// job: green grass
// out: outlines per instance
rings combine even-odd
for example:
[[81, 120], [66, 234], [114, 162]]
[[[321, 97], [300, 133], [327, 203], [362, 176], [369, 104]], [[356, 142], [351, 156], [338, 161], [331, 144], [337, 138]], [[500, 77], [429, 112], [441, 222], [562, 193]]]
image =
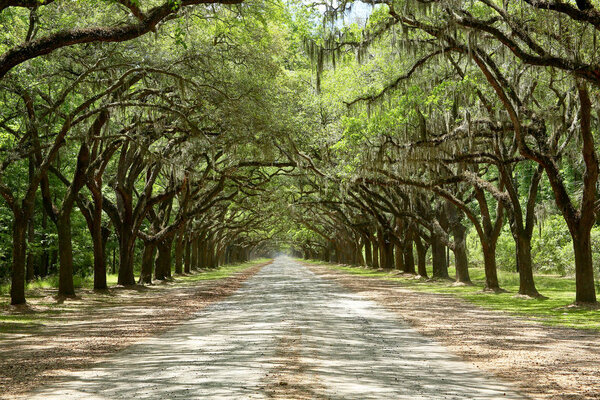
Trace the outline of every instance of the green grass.
[[217, 269], [213, 269], [187, 276], [177, 276], [174, 281], [181, 282], [190, 282], [190, 283], [207, 280], [214, 280], [228, 277], [238, 272], [253, 266], [269, 261], [269, 259], [264, 258], [260, 259], [256, 259], [248, 262], [237, 264], [226, 265], [221, 267]]
[[[20, 310], [5, 309], [0, 311], [0, 333], [14, 333], [19, 334], [33, 331], [54, 318], [75, 310], [81, 310], [86, 307], [94, 307], [99, 302], [108, 303], [115, 302], [115, 298], [101, 294], [91, 296], [92, 301], [89, 303], [90, 296], [85, 297], [83, 302], [62, 303], [51, 299], [47, 299], [48, 292], [43, 289], [56, 289], [58, 284], [58, 277], [53, 276], [47, 278], [34, 281], [28, 284], [26, 296], [37, 307], [43, 307], [43, 311], [32, 311], [27, 308]], [[192, 286], [201, 281], [216, 280], [228, 277], [258, 264], [266, 263], [270, 259], [258, 259], [244, 263], [228, 265], [215, 269], [200, 272], [194, 271], [191, 275], [174, 276], [172, 280], [166, 281], [164, 283], [175, 288]], [[77, 290], [84, 288], [89, 289], [93, 288], [93, 277], [84, 278], [78, 276], [73, 278]], [[3, 290], [3, 296], [0, 296], [0, 305], [9, 304], [9, 299], [8, 295], [9, 287], [8, 284]], [[117, 285], [117, 275], [107, 275], [108, 287]]]
[[[257, 259], [245, 263], [228, 265], [215, 269], [210, 270], [200, 273], [196, 273], [186, 276], [174, 276], [174, 282], [195, 282], [205, 280], [211, 280], [224, 278], [244, 269], [268, 261], [268, 259]], [[48, 277], [40, 279], [27, 283], [27, 297], [35, 296], [36, 289], [54, 289], [58, 288], [58, 275], [53, 275]], [[80, 276], [74, 276], [74, 285], [76, 289], [93, 289], [93, 276], [82, 277]], [[0, 296], [5, 296], [9, 295], [11, 283], [7, 282], [0, 285]], [[107, 274], [107, 283], [109, 287], [117, 285], [118, 274]]]
[[[485, 277], [483, 268], [470, 268], [470, 273], [474, 286], [454, 286], [452, 281], [428, 281], [393, 275], [398, 271], [389, 272], [379, 271], [358, 267], [345, 266], [334, 264], [328, 264], [331, 268], [352, 274], [398, 282], [401, 286], [412, 290], [425, 292], [455, 295], [477, 305], [490, 309], [499, 310], [523, 317], [549, 325], [586, 329], [600, 330], [600, 310], [572, 306], [575, 298], [575, 280], [552, 275], [536, 275], [535, 280], [538, 291], [549, 299], [535, 299], [518, 297], [519, 277], [517, 273], [498, 270], [499, 285], [509, 293], [496, 293], [482, 292]], [[454, 275], [454, 269], [450, 267], [450, 275]], [[323, 264], [322, 262], [310, 261], [315, 264]], [[431, 277], [431, 269], [429, 265], [428, 272]]]
[[[47, 289], [58, 288], [58, 275], [53, 275], [43, 278], [39, 278], [33, 281], [27, 283], [26, 290]], [[82, 277], [77, 275], [73, 277], [74, 283], [74, 287], [77, 289], [85, 288], [89, 289], [93, 288], [93, 276]], [[107, 282], [108, 286], [113, 286], [117, 284], [118, 274], [107, 274]], [[8, 295], [10, 291], [10, 282], [7, 282], [0, 284], [0, 295]]]

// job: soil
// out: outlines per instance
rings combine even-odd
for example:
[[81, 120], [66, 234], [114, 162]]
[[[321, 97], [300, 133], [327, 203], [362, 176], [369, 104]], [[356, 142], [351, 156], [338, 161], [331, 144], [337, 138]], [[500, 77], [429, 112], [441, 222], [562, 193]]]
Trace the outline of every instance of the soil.
[[303, 265], [283, 256], [267, 267], [255, 266], [228, 278], [182, 286], [171, 284], [132, 289], [113, 289], [107, 293], [82, 292], [81, 297], [53, 307], [40, 300], [18, 312], [45, 318], [32, 318], [33, 323], [5, 329], [0, 334], [0, 398], [55, 399], [59, 400], [88, 398], [139, 399], [314, 399], [479, 399], [600, 399], [600, 338], [596, 332], [545, 326], [501, 312], [489, 311], [452, 296], [410, 291], [393, 282], [347, 274], [324, 266]]
[[503, 312], [488, 310], [451, 295], [417, 292], [402, 288], [399, 283], [349, 274], [323, 266], [307, 265], [309, 269], [320, 276], [334, 281], [356, 293], [373, 300], [391, 310], [421, 333], [434, 339], [465, 360], [472, 362], [479, 368], [516, 384], [522, 392], [535, 399], [571, 400], [600, 399], [600, 335], [593, 331], [548, 326]]
[[208, 305], [221, 300], [235, 292], [243, 282], [258, 272], [265, 264], [260, 264], [241, 271], [227, 278], [183, 284], [177, 282], [131, 288], [116, 287], [104, 292], [95, 292], [91, 290], [81, 290], [76, 299], [55, 299], [53, 290], [42, 290], [23, 307], [4, 306], [0, 312], [5, 315], [31, 316], [31, 323], [0, 323], [0, 399], [14, 398], [31, 390], [42, 383], [46, 384], [68, 372], [88, 368], [110, 354], [117, 352], [147, 337], [160, 334], [184, 320], [191, 318], [194, 314]]
[[163, 332], [140, 341], [88, 368], [65, 372], [61, 378], [50, 381], [25, 395], [28, 400], [60, 400], [101, 399], [126, 400], [200, 399], [205, 400], [241, 399], [332, 400], [428, 400], [435, 399], [520, 400], [525, 399], [511, 384], [478, 370], [472, 363], [462, 360], [435, 341], [422, 335], [381, 304], [355, 293], [333, 281], [316, 275], [304, 266], [286, 257], [280, 257], [243, 283], [235, 293], [202, 309], [191, 318]]

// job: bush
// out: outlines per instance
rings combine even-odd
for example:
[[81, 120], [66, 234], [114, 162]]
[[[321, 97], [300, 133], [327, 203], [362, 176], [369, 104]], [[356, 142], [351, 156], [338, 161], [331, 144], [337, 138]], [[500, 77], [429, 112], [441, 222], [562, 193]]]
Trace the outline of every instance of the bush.
[[[574, 267], [575, 263], [571, 237], [564, 219], [559, 215], [553, 215], [546, 218], [543, 223], [536, 226], [532, 239], [532, 260], [534, 270], [543, 273], [559, 274], [563, 276], [574, 275], [575, 271]], [[498, 268], [502, 270], [516, 271], [516, 252], [514, 240], [507, 224], [506, 223], [498, 240], [496, 257]], [[467, 237], [467, 242], [470, 264], [474, 266], [483, 266], [483, 256], [479, 239], [475, 229], [471, 228]], [[591, 236], [593, 257], [596, 280], [600, 282], [600, 227], [596, 226], [592, 229]]]
[[571, 237], [568, 230], [566, 223], [561, 215], [553, 215], [546, 218], [543, 222], [537, 226], [532, 239], [532, 254], [534, 269], [538, 270], [545, 273], [557, 273], [564, 276], [574, 274], [574, 256]]
[[508, 271], [516, 271], [516, 247], [514, 239], [507, 223], [503, 227], [502, 231], [497, 243], [496, 254], [497, 265], [498, 269]]

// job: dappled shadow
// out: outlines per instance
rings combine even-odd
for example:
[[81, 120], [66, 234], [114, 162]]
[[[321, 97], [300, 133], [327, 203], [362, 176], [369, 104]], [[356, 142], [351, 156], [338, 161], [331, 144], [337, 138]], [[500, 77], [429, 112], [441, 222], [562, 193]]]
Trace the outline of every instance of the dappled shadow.
[[130, 347], [93, 369], [71, 373], [59, 383], [43, 389], [28, 398], [41, 399], [95, 398], [102, 399], [175, 399], [248, 399], [269, 398], [292, 399], [498, 399], [502, 398], [517, 399], [522, 397], [507, 385], [490, 378], [400, 321], [389, 311], [344, 289], [331, 281], [318, 278], [303, 266], [284, 258], [265, 268], [228, 299], [205, 308], [197, 317], [159, 336]]
[[258, 271], [261, 266], [255, 266], [245, 270], [231, 277], [217, 280], [203, 281], [188, 286], [117, 287], [99, 293], [91, 290], [79, 290], [83, 301], [70, 299], [61, 304], [56, 304], [51, 290], [43, 291], [44, 296], [34, 299], [28, 306], [17, 309], [11, 308], [9, 313], [3, 314], [3, 318], [16, 320], [0, 323], [0, 398], [14, 398], [15, 394], [38, 384], [45, 384], [62, 375], [67, 371], [88, 368], [106, 355], [122, 349], [143, 338], [166, 330], [208, 304], [221, 299], [238, 289], [242, 281]]
[[405, 289], [397, 282], [350, 275], [321, 266], [310, 266], [311, 270], [344, 286], [364, 296], [380, 302], [407, 321], [420, 332], [441, 342], [452, 351], [463, 358], [474, 362], [480, 367], [501, 377], [518, 383], [521, 389], [537, 398], [562, 399], [600, 399], [600, 337], [599, 332], [540, 325], [535, 320], [516, 317], [507, 313], [487, 310], [451, 295], [420, 292]]

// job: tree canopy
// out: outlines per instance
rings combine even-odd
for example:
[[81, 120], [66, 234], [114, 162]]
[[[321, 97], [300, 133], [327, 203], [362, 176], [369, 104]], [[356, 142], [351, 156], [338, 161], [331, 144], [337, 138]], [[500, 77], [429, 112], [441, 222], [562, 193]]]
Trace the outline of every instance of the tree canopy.
[[24, 304], [26, 281], [57, 273], [60, 295], [75, 295], [74, 275], [93, 275], [95, 289], [107, 289], [107, 272], [117, 273], [120, 285], [146, 284], [178, 274], [281, 252], [328, 261], [401, 271], [426, 277], [429, 262], [433, 267], [433, 278], [448, 279], [452, 263], [456, 281], [471, 285], [469, 267], [484, 266], [486, 290], [501, 291], [497, 269], [518, 270], [521, 295], [542, 298], [535, 285], [535, 273], [550, 272], [576, 276], [576, 303], [596, 303], [595, 280], [600, 273], [600, 243], [597, 152], [600, 67], [596, 45], [600, 14], [594, 1], [395, 0], [314, 2], [248, 0], [83, 1], [0, 0], [0, 237], [0, 278], [10, 280], [12, 304]]

